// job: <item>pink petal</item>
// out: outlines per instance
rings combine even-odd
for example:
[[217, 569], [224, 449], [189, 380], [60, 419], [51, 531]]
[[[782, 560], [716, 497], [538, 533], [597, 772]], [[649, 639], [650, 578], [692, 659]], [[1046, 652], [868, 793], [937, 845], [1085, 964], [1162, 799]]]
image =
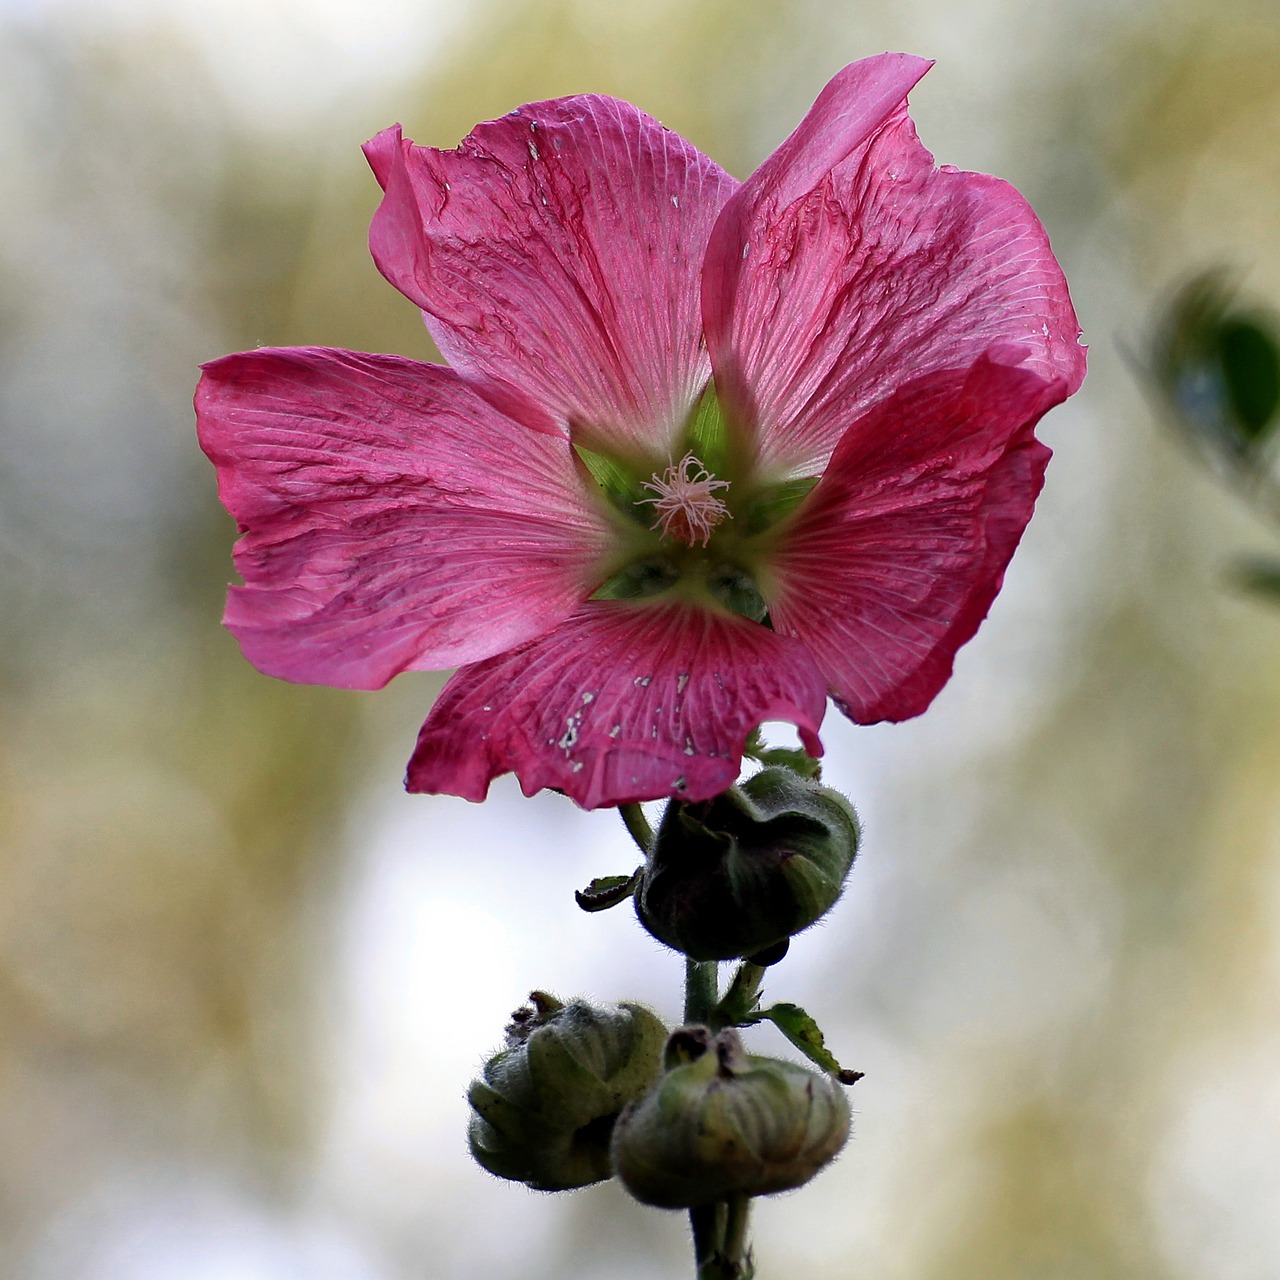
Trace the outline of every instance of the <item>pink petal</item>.
[[414, 146], [393, 127], [376, 136], [364, 150], [386, 194], [371, 227], [371, 252], [384, 275], [422, 309], [430, 331], [450, 363], [508, 412], [544, 429], [562, 432], [572, 423], [588, 444], [621, 444], [662, 451], [710, 376], [701, 330], [698, 277], [711, 225], [737, 182], [685, 141], [626, 102], [592, 95], [530, 104], [499, 120], [479, 125], [455, 152]]
[[999, 590], [1005, 569], [1031, 515], [1050, 453], [1031, 433], [1038, 418], [1066, 395], [1066, 383], [1045, 383], [1033, 373], [982, 360], [970, 372], [937, 374], [917, 382], [871, 409], [842, 439], [822, 480], [807, 499], [774, 562], [777, 591], [769, 596], [771, 618], [778, 631], [802, 639], [827, 677], [832, 694], [845, 713], [859, 723], [906, 719], [923, 711], [949, 678], [956, 650], [975, 633]]
[[779, 472], [818, 475], [845, 429], [862, 411], [910, 379], [945, 369], [964, 368], [996, 348], [1017, 346], [1021, 365], [1074, 391], [1083, 379], [1085, 359], [1067, 287], [1040, 222], [1016, 190], [993, 177], [935, 168], [906, 113], [905, 96], [930, 66], [922, 59], [888, 54], [849, 65], [830, 82], [800, 126], [727, 203], [712, 234], [704, 277], [703, 305], [708, 344], [718, 385], [744, 422], [755, 427], [762, 464]]
[[304, 348], [247, 352], [207, 364], [195, 399], [202, 447], [218, 468], [220, 496], [245, 533], [236, 548], [236, 565], [246, 585], [230, 589], [225, 620], [253, 665], [273, 676], [345, 687], [376, 688], [404, 669], [446, 667], [490, 656], [545, 632], [571, 614], [592, 589], [591, 570], [606, 544], [607, 530], [581, 493], [566, 440], [530, 430], [502, 416], [449, 370], [389, 356]]
[[543, 788], [560, 789], [586, 809], [675, 795], [691, 800], [708, 799], [736, 781], [746, 735], [764, 720], [784, 720], [796, 724], [809, 751], [821, 753], [816, 734], [825, 709], [824, 680], [802, 645], [747, 620], [679, 604], [656, 606], [598, 602], [587, 606], [556, 631], [516, 651], [460, 670], [445, 688], [422, 729], [406, 778], [409, 791], [455, 794], [476, 802], [484, 799], [492, 778], [514, 770], [527, 796]]

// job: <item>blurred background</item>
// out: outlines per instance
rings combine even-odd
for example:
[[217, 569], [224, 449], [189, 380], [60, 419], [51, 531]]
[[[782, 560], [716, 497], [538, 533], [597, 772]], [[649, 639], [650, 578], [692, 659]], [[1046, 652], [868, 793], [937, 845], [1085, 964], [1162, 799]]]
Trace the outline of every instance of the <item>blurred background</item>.
[[364, 244], [378, 192], [357, 148], [393, 120], [419, 142], [451, 147], [475, 124], [532, 99], [593, 90], [631, 99], [743, 177], [783, 138], [839, 66], [888, 47], [939, 60], [911, 100], [923, 140], [942, 161], [1007, 177], [1028, 196], [1051, 232], [1092, 350], [1089, 382], [1041, 428], [1056, 453], [1044, 497], [991, 617], [924, 718], [869, 730], [827, 719], [828, 779], [854, 796], [868, 833], [846, 897], [826, 924], [798, 939], [768, 992], [813, 1010], [843, 1062], [857, 1069], [855, 1138], [839, 1162], [802, 1193], [763, 1202], [756, 1216], [760, 1276], [903, 1280], [1276, 1280], [1280, 1265], [1280, 607], [1235, 589], [1227, 569], [1238, 553], [1276, 548], [1275, 534], [1160, 425], [1133, 367], [1172, 285], [1209, 265], [1231, 264], [1254, 295], [1280, 302], [1280, 40], [1274, 0], [1030, 3], [1021, 0], [682, 0], [0, 0], [0, 1216], [3, 1280], [641, 1280], [690, 1270], [683, 1216], [635, 1207], [611, 1184], [552, 1199], [488, 1177], [465, 1154], [465, 1086], [530, 988], [648, 1001], [674, 1020], [682, 969], [628, 914], [582, 915], [571, 893], [593, 876], [629, 872], [636, 859], [616, 818], [499, 783], [486, 806], [403, 794], [399, 778], [439, 678], [404, 676], [376, 695], [291, 686], [257, 675], [219, 624], [234, 532], [195, 440], [190, 401], [200, 361], [256, 345], [322, 344], [435, 358], [415, 310], [376, 274]]

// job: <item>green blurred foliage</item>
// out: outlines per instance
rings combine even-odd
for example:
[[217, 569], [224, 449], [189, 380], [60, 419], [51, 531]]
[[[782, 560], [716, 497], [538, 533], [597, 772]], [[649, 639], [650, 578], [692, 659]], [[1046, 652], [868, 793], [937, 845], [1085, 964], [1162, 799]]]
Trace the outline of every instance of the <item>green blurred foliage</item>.
[[[1214, 270], [1187, 280], [1162, 310], [1151, 341], [1147, 372], [1165, 417], [1202, 461], [1224, 478], [1256, 509], [1280, 523], [1280, 487], [1273, 438], [1280, 421], [1280, 320], [1274, 312], [1258, 304], [1239, 300], [1234, 283], [1225, 271]], [[1280, 561], [1254, 557], [1239, 563], [1233, 576], [1238, 586], [1264, 598], [1280, 595]]]
[[1237, 302], [1233, 286], [1222, 271], [1197, 276], [1179, 289], [1162, 316], [1152, 344], [1151, 363], [1156, 382], [1175, 421], [1212, 451], [1256, 458], [1276, 424], [1280, 400], [1280, 352], [1277, 348], [1275, 315], [1256, 306], [1247, 309]]

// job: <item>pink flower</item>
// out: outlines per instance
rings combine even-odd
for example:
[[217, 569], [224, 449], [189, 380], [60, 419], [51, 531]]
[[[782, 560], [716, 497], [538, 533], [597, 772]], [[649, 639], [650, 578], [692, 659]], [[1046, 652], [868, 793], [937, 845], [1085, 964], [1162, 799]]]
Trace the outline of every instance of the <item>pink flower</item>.
[[459, 667], [430, 711], [408, 769], [408, 789], [483, 799], [493, 777], [514, 770], [526, 793], [556, 787], [587, 808], [672, 795], [704, 800], [736, 780], [746, 735], [763, 720], [789, 720], [815, 755], [827, 694], [854, 721], [902, 720], [926, 709], [989, 609], [1040, 489], [1049, 452], [1031, 433], [1040, 416], [1080, 386], [1085, 360], [1065, 282], [1040, 224], [1020, 194], [998, 179], [934, 166], [907, 116], [905, 97], [930, 64], [902, 54], [853, 63], [831, 81], [793, 135], [743, 184], [630, 104], [591, 95], [532, 104], [477, 128], [455, 152], [416, 147], [390, 128], [365, 147], [385, 197], [372, 222], [371, 249], [380, 271], [417, 306], [451, 367], [330, 349], [262, 349], [208, 364], [196, 398], [202, 446], [218, 468], [221, 497], [242, 528], [225, 621], [258, 669], [284, 679], [375, 689], [403, 670]]

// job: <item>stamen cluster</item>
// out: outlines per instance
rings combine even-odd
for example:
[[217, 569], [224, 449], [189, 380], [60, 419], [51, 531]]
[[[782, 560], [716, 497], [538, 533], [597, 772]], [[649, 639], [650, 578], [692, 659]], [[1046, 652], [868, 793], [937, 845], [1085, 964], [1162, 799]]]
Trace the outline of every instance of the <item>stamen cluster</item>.
[[645, 505], [654, 505], [657, 519], [654, 529], [660, 528], [663, 535], [676, 538], [690, 546], [708, 544], [712, 532], [726, 516], [732, 518], [725, 503], [715, 495], [715, 490], [728, 488], [728, 482], [715, 478], [692, 452], [685, 454], [680, 461], [669, 466], [660, 480], [657, 474], [642, 486], [656, 494], [654, 498], [640, 500]]

